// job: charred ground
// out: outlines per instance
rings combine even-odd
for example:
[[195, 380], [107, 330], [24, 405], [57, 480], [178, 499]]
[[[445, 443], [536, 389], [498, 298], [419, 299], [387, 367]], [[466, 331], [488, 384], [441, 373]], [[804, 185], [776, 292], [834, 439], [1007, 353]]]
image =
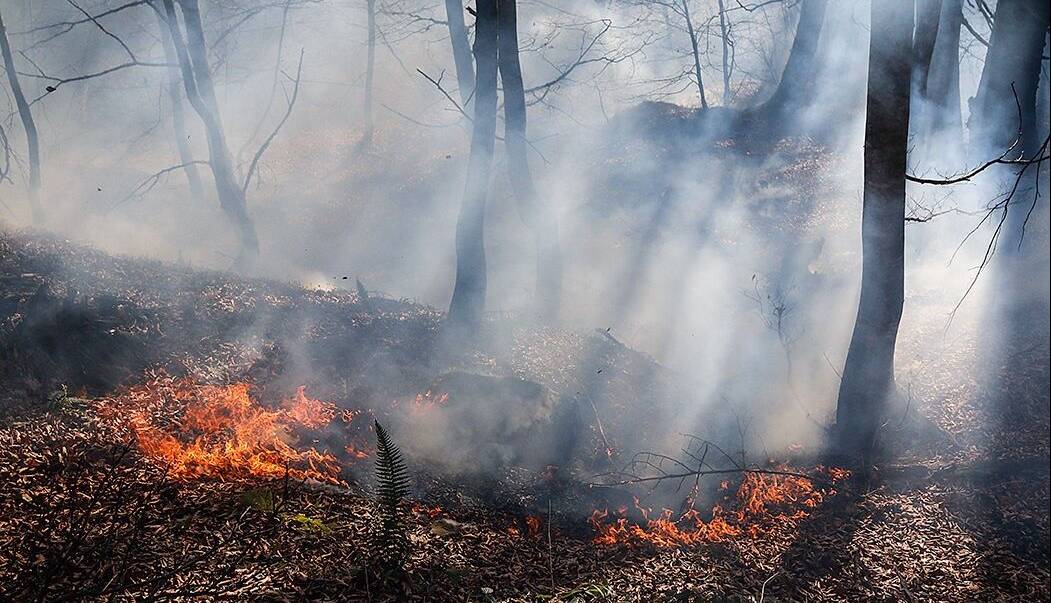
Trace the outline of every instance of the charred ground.
[[[950, 395], [916, 402], [947, 434], [905, 451], [877, 475], [843, 484], [802, 516], [777, 515], [753, 535], [680, 547], [628, 539], [612, 546], [595, 543], [586, 516], [593, 508], [631, 506], [628, 488], [586, 488], [594, 475], [610, 468], [606, 446], [623, 455], [642, 449], [684, 393], [668, 371], [607, 335], [491, 323], [486, 346], [440, 354], [440, 313], [424, 306], [340, 289], [323, 291], [140, 260], [111, 257], [59, 239], [5, 230], [0, 241], [4, 277], [3, 390], [5, 412], [0, 440], [3, 590], [8, 597], [62, 600], [119, 595], [158, 598], [228, 595], [283, 599], [537, 600], [679, 600], [739, 595], [822, 599], [1037, 599], [1047, 594], [1048, 485], [1045, 420], [1039, 408], [1014, 410], [1030, 420], [1008, 422], [1016, 431], [991, 435], [1003, 444], [999, 458], [991, 461], [976, 448], [996, 422], [972, 418], [985, 411]], [[453, 439], [485, 442], [462, 447], [440, 465], [427, 455], [427, 444], [402, 440], [414, 475], [408, 572], [395, 586], [369, 581], [369, 532], [377, 512], [370, 493], [371, 463], [341, 457], [344, 485], [285, 479], [176, 479], [138, 449], [126, 426], [99, 410], [127, 388], [165, 374], [190, 375], [204, 383], [251, 382], [261, 399], [277, 400], [304, 383], [309, 394], [344, 409], [369, 409], [382, 420], [401, 421], [390, 403], [434, 390], [454, 400], [448, 425], [479, 425]], [[467, 413], [478, 398], [519, 408], [517, 422], [494, 424]], [[347, 437], [328, 431], [317, 444], [336, 449]], [[1038, 370], [1012, 373], [1017, 381], [1043, 378]], [[800, 452], [796, 464], [815, 460]]]

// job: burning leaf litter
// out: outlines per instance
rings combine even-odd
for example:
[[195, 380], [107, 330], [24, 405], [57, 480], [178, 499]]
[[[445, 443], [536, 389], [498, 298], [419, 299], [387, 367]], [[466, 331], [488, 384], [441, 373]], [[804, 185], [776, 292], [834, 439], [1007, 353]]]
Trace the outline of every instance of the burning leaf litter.
[[[815, 488], [812, 480], [800, 476], [748, 471], [743, 473], [743, 478], [728, 508], [717, 504], [711, 509], [710, 519], [705, 520], [700, 512], [690, 504], [690, 508], [677, 515], [672, 509], [664, 508], [655, 517], [652, 509], [641, 504], [638, 498], [634, 498], [634, 506], [644, 519], [644, 524], [632, 523], [628, 517], [628, 508], [622, 507], [611, 513], [608, 509], [595, 510], [587, 520], [597, 534], [593, 540], [597, 544], [634, 546], [645, 544], [663, 547], [683, 546], [707, 542], [723, 542], [740, 537], [757, 538], [776, 525], [797, 522], [805, 518], [827, 498], [836, 495], [834, 487]], [[818, 467], [818, 472], [825, 472], [833, 483], [849, 477], [849, 471], [843, 469]], [[731, 487], [727, 480], [721, 483], [721, 490], [727, 490]]]
[[[328, 426], [336, 414], [336, 405], [307, 397], [304, 386], [274, 408], [266, 407], [253, 397], [252, 388], [248, 383], [240, 382], [224, 386], [199, 384], [191, 377], [175, 378], [161, 374], [106, 401], [103, 411], [115, 418], [126, 421], [143, 455], [165, 468], [173, 478], [275, 478], [310, 479], [339, 485], [340, 463], [331, 453], [298, 444], [296, 432], [300, 430], [314, 431]], [[181, 418], [162, 424], [158, 410], [182, 409]]]

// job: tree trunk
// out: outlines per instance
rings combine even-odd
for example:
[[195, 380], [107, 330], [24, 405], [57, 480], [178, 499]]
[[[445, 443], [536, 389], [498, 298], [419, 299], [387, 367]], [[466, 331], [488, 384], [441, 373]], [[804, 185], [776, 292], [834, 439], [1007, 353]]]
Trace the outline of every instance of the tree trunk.
[[367, 46], [367, 60], [363, 109], [364, 117], [364, 133], [360, 144], [367, 145], [371, 142], [374, 131], [373, 102], [373, 95], [375, 64], [376, 38], [376, 0], [366, 0], [368, 37]]
[[234, 173], [232, 158], [225, 138], [206, 55], [206, 45], [196, 0], [178, 0], [187, 34], [187, 41], [183, 40], [174, 6], [174, 0], [164, 0], [169, 30], [180, 66], [186, 96], [204, 125], [209, 149], [209, 162], [214, 178], [220, 206], [237, 229], [240, 242], [240, 252], [239, 263], [248, 261], [258, 253], [258, 241], [253, 222], [248, 214], [244, 190], [238, 183]]
[[452, 325], [469, 332], [478, 329], [484, 309], [487, 284], [484, 238], [485, 207], [495, 142], [497, 98], [497, 57], [498, 31], [497, 0], [478, 0], [474, 55], [477, 68], [477, 76], [471, 146], [466, 178], [465, 191], [456, 229], [456, 274], [453, 294], [450, 302], [448, 319]]
[[504, 94], [505, 126], [505, 145], [507, 154], [509, 178], [517, 200], [520, 216], [533, 233], [537, 250], [537, 278], [535, 292], [535, 313], [544, 322], [557, 322], [561, 295], [562, 265], [556, 220], [547, 204], [538, 199], [528, 161], [526, 135], [527, 111], [519, 56], [515, 0], [498, 0], [498, 15], [499, 23], [498, 42], [499, 72]]
[[0, 15], [0, 50], [4, 63], [4, 67], [26, 137], [28, 155], [29, 177], [28, 196], [32, 219], [35, 224], [42, 224], [44, 220], [44, 215], [41, 203], [41, 170], [38, 134], [30, 106], [21, 87], [2, 15]]
[[723, 86], [723, 106], [729, 106], [731, 97], [731, 90], [730, 86], [732, 61], [731, 56], [731, 47], [729, 39], [729, 23], [727, 18], [724, 0], [718, 0], [719, 20], [720, 29], [722, 44], [722, 64]]
[[914, 58], [913, 69], [913, 102], [920, 100], [915, 93], [923, 93], [926, 89], [929, 71], [938, 33], [940, 19], [942, 0], [916, 0], [916, 21], [913, 42], [913, 54]]
[[[202, 202], [205, 198], [203, 185], [197, 165], [192, 163], [194, 159], [188, 140], [183, 103], [183, 95], [180, 90], [181, 85], [178, 67], [171, 67], [169, 71], [165, 87], [171, 105], [173, 124], [173, 132], [180, 162], [184, 165], [183, 171], [186, 175], [189, 188], [193, 199]], [[178, 58], [175, 51], [169, 29], [162, 13], [156, 12], [166, 62], [174, 65], [178, 65]]]
[[815, 63], [827, 7], [829, 0], [802, 0], [802, 5], [794, 39], [782, 76], [774, 93], [760, 109], [770, 123], [775, 123], [783, 117], [803, 106], [810, 100], [816, 75]]
[[837, 409], [836, 444], [841, 453], [869, 455], [873, 450], [888, 400], [894, 393], [894, 350], [904, 299], [904, 224], [912, 46], [913, 4], [912, 0], [881, 0], [872, 4], [864, 160], [864, 182], [862, 228], [862, 280], [858, 312], [842, 376]]
[[[969, 122], [972, 153], [981, 158], [999, 155], [1022, 136], [1010, 159], [1036, 157], [1044, 138], [1037, 125], [1037, 94], [1040, 80], [1041, 60], [1051, 9], [1048, 3], [1042, 0], [1001, 0], [997, 5], [989, 47]], [[1007, 207], [1008, 213], [997, 247], [1008, 254], [1016, 253], [1022, 245], [1025, 219], [1034, 200], [1037, 169], [1030, 167]], [[1010, 166], [993, 172], [1003, 179], [1002, 190], [1012, 187], [1020, 168]], [[1047, 113], [1046, 105], [1038, 109]]]
[[936, 38], [922, 93], [927, 103], [924, 114], [923, 124], [925, 128], [922, 134], [925, 139], [935, 138], [938, 145], [949, 145], [953, 148], [958, 148], [963, 139], [960, 100], [959, 46], [962, 21], [962, 0], [942, 0]]
[[681, 0], [681, 4], [683, 9], [683, 14], [691, 44], [697, 88], [700, 99], [700, 105], [702, 109], [708, 109], [703, 81], [703, 77], [699, 57], [699, 48], [697, 39], [697, 35], [694, 29], [689, 9], [688, 0]]
[[465, 110], [474, 92], [475, 84], [475, 77], [473, 61], [467, 31], [463, 14], [464, 10], [462, 0], [445, 0], [447, 19], [460, 97]]
[[[1016, 138], [1020, 128], [1024, 136], [1029, 133], [1036, 138], [1036, 97], [1039, 80], [1041, 54], [1049, 21], [1049, 4], [1043, 0], [1001, 0], [997, 4], [993, 28], [978, 91], [973, 101], [970, 123], [972, 145], [977, 153], [1003, 152]], [[1033, 148], [1031, 142], [1021, 147]], [[1019, 123], [1019, 107], [1021, 111], [1021, 123]]]

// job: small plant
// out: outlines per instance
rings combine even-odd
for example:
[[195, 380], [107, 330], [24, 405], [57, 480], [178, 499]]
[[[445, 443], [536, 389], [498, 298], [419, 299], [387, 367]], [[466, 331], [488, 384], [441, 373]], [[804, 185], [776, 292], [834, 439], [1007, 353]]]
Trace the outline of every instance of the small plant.
[[50, 409], [64, 413], [68, 413], [83, 409], [87, 403], [87, 401], [71, 393], [68, 388], [64, 383], [59, 389], [52, 392], [47, 396], [48, 405]]
[[278, 504], [273, 491], [269, 489], [251, 489], [242, 493], [241, 498], [242, 503], [251, 508], [257, 511], [268, 514], [272, 514], [277, 512]]
[[376, 469], [377, 494], [379, 506], [379, 523], [374, 535], [374, 548], [389, 569], [399, 569], [408, 556], [409, 546], [404, 510], [401, 503], [409, 495], [409, 480], [408, 471], [400, 451], [381, 424], [376, 420], [375, 429], [377, 442]]
[[302, 513], [286, 514], [283, 518], [297, 530], [305, 532], [327, 534], [332, 532], [332, 528], [327, 524], [321, 520]]

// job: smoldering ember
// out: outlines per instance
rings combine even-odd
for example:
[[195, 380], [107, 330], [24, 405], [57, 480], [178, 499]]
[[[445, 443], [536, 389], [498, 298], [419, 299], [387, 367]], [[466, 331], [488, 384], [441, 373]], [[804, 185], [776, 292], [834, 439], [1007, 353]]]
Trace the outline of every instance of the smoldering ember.
[[0, 601], [684, 602], [689, 601], [1046, 601], [1051, 595], [1051, 457], [1049, 3], [1039, 0], [0, 0], [0, 549]]

